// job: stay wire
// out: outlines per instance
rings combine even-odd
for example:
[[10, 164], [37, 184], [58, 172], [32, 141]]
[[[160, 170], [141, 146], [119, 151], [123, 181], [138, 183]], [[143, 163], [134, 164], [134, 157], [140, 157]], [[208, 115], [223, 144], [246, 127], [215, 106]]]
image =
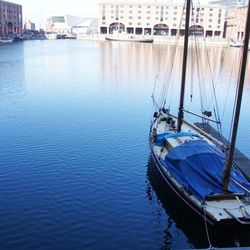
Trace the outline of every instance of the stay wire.
[[[172, 81], [173, 71], [176, 59], [178, 43], [179, 38], [179, 34], [177, 34], [176, 40], [175, 47], [172, 54], [173, 61], [171, 64], [169, 76], [168, 77], [167, 71], [164, 77], [164, 80], [165, 84], [163, 84], [161, 97], [160, 98], [159, 102], [161, 105], [161, 106], [165, 103], [168, 96], [169, 90], [169, 88], [171, 93], [173, 90], [173, 83]], [[185, 6], [185, 2], [182, 9], [182, 15], [181, 15], [182, 17], [184, 12]], [[182, 23], [182, 18], [181, 18], [179, 26], [179, 31]], [[172, 95], [170, 95], [169, 105], [171, 105], [171, 103]]]

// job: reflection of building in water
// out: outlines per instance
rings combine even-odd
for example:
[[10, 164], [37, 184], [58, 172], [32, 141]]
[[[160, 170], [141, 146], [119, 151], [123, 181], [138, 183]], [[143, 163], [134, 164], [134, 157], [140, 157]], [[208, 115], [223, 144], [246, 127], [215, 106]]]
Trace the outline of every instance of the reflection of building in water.
[[245, 27], [247, 12], [247, 6], [243, 6], [241, 7], [237, 7], [231, 8], [228, 10], [227, 25], [227, 38], [234, 40], [243, 40], [244, 38]]
[[[183, 35], [185, 26], [185, 10], [183, 9], [183, 5], [174, 3], [165, 3], [157, 1], [151, 2], [152, 3], [146, 2], [137, 3], [125, 1], [115, 2], [104, 2], [99, 4], [99, 31], [104, 34], [108, 33], [112, 33], [114, 29], [122, 30], [128, 33], [137, 34], [147, 34], [162, 35], [175, 36], [178, 34]], [[190, 32], [192, 34], [208, 37], [224, 37], [224, 28], [226, 12], [226, 7], [219, 5], [201, 5], [198, 7], [193, 7], [191, 19]]]
[[22, 13], [22, 7], [21, 5], [5, 1], [0, 0], [0, 37], [9, 36], [14, 36], [18, 35], [22, 33], [23, 20]]

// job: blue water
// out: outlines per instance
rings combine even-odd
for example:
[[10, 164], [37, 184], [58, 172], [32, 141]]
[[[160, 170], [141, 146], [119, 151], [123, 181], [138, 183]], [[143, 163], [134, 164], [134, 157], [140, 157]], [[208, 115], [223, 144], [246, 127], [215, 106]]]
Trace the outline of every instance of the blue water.
[[[28, 42], [0, 46], [0, 228], [0, 249], [174, 249], [198, 247], [207, 247], [208, 243], [204, 231], [200, 232], [174, 212], [157, 187], [157, 181], [154, 177], [148, 144], [148, 133], [152, 110], [151, 96], [156, 75], [159, 70], [158, 56], [167, 55], [170, 45], [138, 44], [85, 41], [26, 41]], [[239, 140], [240, 150], [250, 153], [242, 135]], [[222, 239], [215, 244], [231, 246], [236, 242], [226, 243]], [[243, 111], [243, 117], [247, 117], [242, 126], [247, 129], [248, 113]], [[250, 134], [250, 130], [245, 129], [244, 133]]]

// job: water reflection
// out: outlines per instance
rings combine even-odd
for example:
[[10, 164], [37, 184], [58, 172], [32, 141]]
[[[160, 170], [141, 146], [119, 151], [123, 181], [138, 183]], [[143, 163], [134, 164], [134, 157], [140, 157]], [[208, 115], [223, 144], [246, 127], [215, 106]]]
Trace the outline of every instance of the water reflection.
[[17, 43], [19, 44], [3, 45], [0, 46], [0, 94], [2, 98], [17, 98], [21, 96], [23, 91], [25, 91], [25, 84], [24, 80], [25, 76], [24, 65], [24, 43]]
[[[147, 188], [147, 196], [151, 203], [154, 207], [154, 211], [161, 211], [160, 213], [154, 213], [155, 221], [165, 221], [164, 238], [162, 241], [161, 249], [185, 249], [194, 247], [197, 248], [207, 248], [210, 246], [205, 227], [204, 221], [198, 219], [196, 214], [183, 205], [183, 204], [168, 188], [164, 187], [159, 176], [155, 169], [152, 157], [150, 156], [148, 163], [147, 172], [148, 187]], [[213, 247], [236, 247], [240, 246], [242, 247], [250, 245], [250, 238], [249, 240], [250, 229], [247, 230], [244, 228], [239, 227], [232, 230], [226, 228], [220, 229], [209, 226], [208, 231], [210, 240]], [[166, 215], [162, 212], [162, 208], [164, 208]]]

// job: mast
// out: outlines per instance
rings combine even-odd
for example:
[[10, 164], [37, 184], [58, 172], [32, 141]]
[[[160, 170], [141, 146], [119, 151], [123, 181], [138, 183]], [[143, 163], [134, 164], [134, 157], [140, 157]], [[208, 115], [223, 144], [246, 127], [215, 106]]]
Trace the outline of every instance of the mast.
[[181, 130], [182, 121], [184, 114], [183, 110], [184, 102], [185, 83], [186, 79], [187, 58], [188, 52], [188, 43], [189, 29], [190, 11], [191, 4], [191, 0], [187, 0], [186, 8], [186, 12], [185, 31], [184, 46], [183, 59], [182, 72], [181, 89], [180, 100], [178, 116], [178, 126], [177, 131], [180, 132]]
[[245, 79], [245, 75], [247, 64], [248, 47], [249, 43], [250, 22], [250, 0], [249, 0], [247, 14], [246, 18], [247, 17], [245, 29], [245, 34], [244, 43], [243, 54], [242, 58], [240, 75], [239, 79], [239, 83], [237, 99], [235, 114], [232, 134], [230, 147], [227, 161], [224, 169], [223, 182], [223, 189], [224, 191], [228, 191], [228, 187], [230, 180], [231, 167], [232, 165], [234, 154], [236, 139], [240, 114], [241, 104], [243, 92], [244, 83]]

